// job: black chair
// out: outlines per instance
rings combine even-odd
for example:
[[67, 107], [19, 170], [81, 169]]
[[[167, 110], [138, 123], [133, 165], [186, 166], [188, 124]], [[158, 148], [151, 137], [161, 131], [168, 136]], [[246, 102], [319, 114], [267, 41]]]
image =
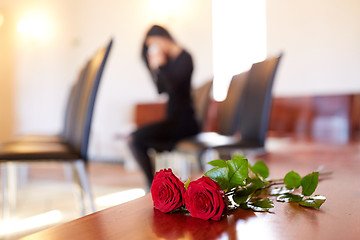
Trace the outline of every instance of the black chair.
[[0, 163], [2, 166], [2, 175], [3, 214], [9, 216], [7, 206], [9, 203], [6, 195], [8, 186], [7, 181], [7, 173], [6, 168], [8, 163], [12, 163], [42, 161], [58, 161], [71, 163], [74, 174], [74, 182], [79, 186], [82, 205], [81, 211], [84, 216], [86, 212], [85, 196], [91, 211], [95, 211], [92, 197], [86, 173], [85, 166], [88, 160], [88, 148], [92, 118], [97, 92], [101, 78], [113, 41], [111, 40], [106, 47], [99, 49], [84, 68], [83, 78], [80, 78], [78, 85], [75, 89], [79, 91], [77, 97], [75, 97], [74, 104], [70, 109], [72, 117], [68, 116], [69, 117], [66, 128], [68, 131], [63, 133], [61, 142], [15, 142], [4, 144], [0, 146]]
[[204, 83], [204, 84], [197, 88], [193, 90], [192, 94], [193, 98], [193, 104], [195, 112], [196, 118], [200, 127], [201, 130], [205, 127], [207, 112], [211, 97], [210, 98], [211, 89], [212, 91], [213, 81], [211, 80]]
[[230, 83], [226, 99], [220, 103], [217, 120], [218, 123], [217, 128], [217, 132], [202, 132], [192, 137], [187, 138], [177, 143], [175, 147], [174, 153], [179, 156], [184, 156], [183, 161], [189, 160], [195, 157], [195, 161], [198, 161], [199, 166], [202, 171], [204, 169], [201, 160], [204, 153], [209, 153], [205, 151], [219, 144], [227, 144], [230, 140], [229, 136], [233, 136], [236, 132], [237, 123], [235, 117], [235, 113], [241, 109], [238, 106], [241, 98], [243, 89], [246, 82], [248, 73], [244, 72], [233, 77]]
[[191, 138], [179, 142], [175, 148], [176, 152], [182, 154], [195, 154], [203, 170], [202, 158], [205, 156], [205, 162], [210, 161], [217, 157], [228, 158], [235, 151], [252, 151], [258, 153], [264, 153], [264, 147], [269, 121], [272, 97], [272, 88], [275, 75], [281, 55], [279, 57], [269, 58], [264, 61], [253, 64], [249, 72], [234, 76], [231, 82], [226, 100], [220, 105], [219, 116], [219, 133], [213, 132], [201, 133]]

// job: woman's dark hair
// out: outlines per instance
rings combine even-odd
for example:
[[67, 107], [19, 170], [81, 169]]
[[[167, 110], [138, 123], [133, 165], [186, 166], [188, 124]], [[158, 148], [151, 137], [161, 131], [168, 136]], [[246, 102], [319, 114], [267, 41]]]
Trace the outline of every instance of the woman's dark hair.
[[158, 36], [166, 38], [172, 41], [174, 41], [173, 37], [170, 34], [166, 29], [158, 25], [153, 25], [148, 31], [143, 42], [142, 51], [142, 58], [145, 62], [148, 68], [149, 68], [149, 66], [147, 56], [148, 47], [146, 45], [146, 41], [148, 37], [153, 36]]

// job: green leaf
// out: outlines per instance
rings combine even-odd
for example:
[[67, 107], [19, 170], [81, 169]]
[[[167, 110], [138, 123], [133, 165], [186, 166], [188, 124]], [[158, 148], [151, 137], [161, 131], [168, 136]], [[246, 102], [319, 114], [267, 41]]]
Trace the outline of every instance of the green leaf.
[[248, 207], [249, 204], [245, 202], [246, 203], [242, 203], [240, 204], [240, 208], [245, 209], [250, 209], [249, 205]]
[[207, 164], [211, 165], [211, 166], [223, 168], [223, 167], [227, 167], [226, 161], [222, 160], [214, 160], [207, 163]]
[[190, 183], [190, 178], [188, 178], [188, 179], [184, 184], [185, 189], [187, 190], [188, 187]]
[[319, 209], [324, 202], [326, 201], [326, 197], [318, 195], [315, 196], [310, 198], [309, 198], [299, 202], [300, 205], [305, 207], [309, 207]]
[[235, 195], [233, 197], [234, 202], [240, 205], [240, 204], [245, 203], [248, 198], [248, 195], [241, 196]]
[[228, 173], [229, 175], [228, 169], [224, 167], [225, 168], [214, 168], [205, 173], [205, 176], [210, 178], [218, 183], [223, 190], [225, 191], [228, 189], [230, 182], [229, 184]]
[[256, 174], [258, 174], [265, 179], [266, 178], [269, 176], [269, 169], [266, 164], [262, 161], [257, 161], [254, 165], [249, 168]]
[[237, 189], [236, 188], [236, 193], [235, 191], [234, 196], [238, 196], [239, 197], [243, 196], [247, 196], [253, 192], [253, 189], [249, 189], [248, 186], [248, 185]]
[[292, 189], [288, 189], [287, 187], [275, 187], [277, 188], [273, 188], [270, 193], [270, 195], [274, 196], [279, 195], [286, 194], [284, 193], [289, 193], [293, 191]]
[[234, 155], [232, 159], [246, 159], [247, 161], [247, 158], [245, 156], [241, 155]]
[[295, 194], [288, 193], [284, 193], [286, 194], [279, 195], [276, 200], [280, 202], [298, 202], [302, 201], [303, 197], [303, 196]]
[[254, 189], [254, 190], [264, 187], [265, 185], [264, 181], [263, 181], [259, 178], [255, 178], [253, 179], [252, 179], [249, 181], [249, 185], [253, 187]]
[[258, 178], [254, 178], [256, 179], [252, 179], [248, 180], [251, 181], [245, 186], [237, 188], [234, 194], [233, 199], [237, 204], [240, 204], [244, 202], [248, 199], [249, 195], [254, 193], [257, 190], [265, 186], [264, 182], [260, 179]]
[[253, 211], [264, 212], [268, 212], [272, 207], [273, 209], [274, 205], [272, 201], [269, 198], [265, 198], [265, 199], [260, 200], [253, 203], [246, 203], [246, 207], [244, 204], [241, 204], [241, 207], [246, 208], [244, 209], [249, 208], [253, 210]]
[[300, 187], [301, 185], [301, 180], [302, 182], [301, 176], [297, 173], [293, 171], [291, 171], [287, 173], [284, 178], [284, 182], [287, 187], [291, 189], [296, 189]]
[[315, 190], [317, 187], [318, 183], [319, 173], [318, 172], [314, 172], [310, 174], [309, 174], [304, 177], [303, 178], [301, 182], [302, 190], [302, 194], [306, 196], [310, 196]]
[[234, 156], [233, 159], [229, 160], [226, 162], [228, 166], [229, 170], [229, 173], [228, 177], [230, 184], [231, 189], [233, 187], [245, 185], [244, 181], [248, 176], [248, 161], [245, 157], [241, 156]]

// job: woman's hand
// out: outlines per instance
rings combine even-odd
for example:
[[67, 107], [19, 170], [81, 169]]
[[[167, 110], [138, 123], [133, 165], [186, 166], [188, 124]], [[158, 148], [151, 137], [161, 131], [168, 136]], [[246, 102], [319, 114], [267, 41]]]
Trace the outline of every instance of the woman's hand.
[[148, 53], [147, 56], [149, 64], [151, 70], [159, 70], [157, 69], [161, 66], [164, 66], [167, 62], [167, 57], [165, 53], [163, 52], [161, 48], [155, 45], [150, 45], [148, 49]]

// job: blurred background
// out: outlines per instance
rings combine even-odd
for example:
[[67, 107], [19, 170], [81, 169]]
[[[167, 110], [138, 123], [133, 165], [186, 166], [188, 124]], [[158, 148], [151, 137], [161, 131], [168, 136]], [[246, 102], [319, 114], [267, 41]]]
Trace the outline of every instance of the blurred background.
[[[193, 54], [195, 67], [193, 78], [193, 86], [198, 86], [215, 75], [215, 92], [226, 88], [229, 77], [221, 78], [221, 68], [232, 68], [233, 73], [238, 73], [247, 68], [249, 64], [274, 53], [284, 52], [284, 58], [274, 86], [274, 95], [279, 97], [286, 96], [300, 96], [356, 93], [360, 91], [360, 45], [360, 2], [352, 0], [327, 0], [313, 1], [307, 0], [299, 2], [280, 0], [235, 1], [145, 0], [128, 1], [101, 0], [0, 0], [0, 142], [6, 141], [13, 135], [32, 133], [52, 134], [60, 131], [66, 99], [79, 68], [95, 49], [112, 37], [116, 40], [104, 74], [95, 111], [90, 149], [91, 158], [101, 160], [119, 159], [122, 143], [117, 136], [128, 133], [133, 127], [134, 105], [140, 102], [160, 101], [140, 56], [140, 48], [145, 33], [151, 24], [158, 23], [167, 27], [179, 42]], [[218, 99], [225, 97], [219, 93]]]

